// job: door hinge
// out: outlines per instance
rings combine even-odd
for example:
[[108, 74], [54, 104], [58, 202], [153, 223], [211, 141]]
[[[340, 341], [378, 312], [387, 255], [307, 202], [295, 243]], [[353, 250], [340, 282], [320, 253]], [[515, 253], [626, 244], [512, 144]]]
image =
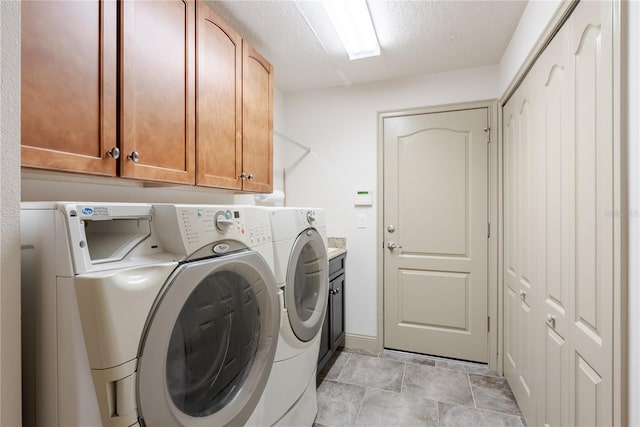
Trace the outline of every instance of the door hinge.
[[487, 331], [490, 332], [490, 316], [488, 316], [487, 319]]
[[488, 223], [487, 234], [487, 238], [490, 238], [490, 223]]
[[488, 136], [487, 143], [490, 143], [491, 141], [491, 136], [489, 135], [491, 135], [490, 131], [491, 133], [491, 129], [490, 127], [486, 127], [485, 129], [484, 127], [484, 132], [487, 133]]

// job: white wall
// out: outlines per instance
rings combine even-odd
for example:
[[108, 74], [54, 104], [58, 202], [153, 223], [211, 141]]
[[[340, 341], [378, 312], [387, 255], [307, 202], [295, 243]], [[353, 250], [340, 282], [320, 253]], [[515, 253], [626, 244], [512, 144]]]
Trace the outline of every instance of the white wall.
[[0, 237], [0, 426], [17, 426], [21, 424], [20, 312], [20, 252], [19, 219], [20, 135], [20, 2], [0, 1]]
[[[327, 230], [329, 236], [346, 237], [348, 249], [345, 293], [346, 303], [346, 333], [376, 337], [376, 279], [376, 203], [380, 200], [377, 182], [378, 112], [406, 109], [496, 98], [498, 91], [498, 68], [491, 66], [430, 75], [400, 81], [316, 91], [287, 94], [285, 103], [286, 119], [285, 134], [291, 138], [312, 148], [312, 152], [288, 170], [286, 185], [287, 205], [307, 205], [325, 208], [327, 212]], [[354, 207], [353, 193], [361, 188], [373, 190], [374, 205], [370, 207]], [[289, 147], [290, 161], [294, 162], [301, 157], [301, 149]], [[357, 228], [357, 214], [366, 215], [366, 228]]]
[[545, 1], [529, 1], [525, 9], [517, 27], [504, 53], [500, 63], [500, 78], [498, 95], [502, 96], [509, 85], [529, 54], [532, 50], [547, 27], [562, 2], [561, 0], [547, 0]]

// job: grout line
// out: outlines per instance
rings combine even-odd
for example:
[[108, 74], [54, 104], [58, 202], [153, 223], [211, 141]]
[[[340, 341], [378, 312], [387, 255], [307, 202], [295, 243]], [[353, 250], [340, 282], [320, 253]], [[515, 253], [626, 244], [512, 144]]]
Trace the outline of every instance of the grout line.
[[470, 380], [469, 374], [467, 371], [467, 378], [471, 393], [474, 406], [475, 409], [478, 409], [475, 398], [473, 390], [473, 387]]
[[345, 367], [349, 361], [351, 357], [351, 353], [347, 353], [347, 358], [345, 362], [341, 368], [337, 376], [336, 375], [336, 380], [337, 382], [343, 372]]
[[404, 386], [404, 381], [406, 369], [406, 361], [403, 366], [402, 376], [401, 380], [401, 384], [400, 393], [402, 393]]
[[365, 392], [360, 403], [360, 407], [358, 409], [356, 416], [354, 420], [353, 425], [357, 424], [358, 419], [362, 411], [363, 404], [367, 394], [369, 387], [365, 387]]
[[525, 418], [521, 415], [512, 414], [512, 413], [501, 412], [489, 409], [479, 408], [475, 408], [464, 405], [457, 403], [445, 401], [437, 401], [442, 403], [469, 409], [477, 411], [479, 411], [510, 417], [514, 417], [520, 419], [521, 419]]

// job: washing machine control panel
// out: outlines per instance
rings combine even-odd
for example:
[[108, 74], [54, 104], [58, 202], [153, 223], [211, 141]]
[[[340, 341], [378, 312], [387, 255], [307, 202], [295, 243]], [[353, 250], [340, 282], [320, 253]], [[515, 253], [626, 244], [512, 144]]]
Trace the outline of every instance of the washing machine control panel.
[[224, 240], [232, 240], [240, 242], [249, 247], [272, 242], [271, 228], [268, 215], [265, 211], [256, 208], [235, 206], [193, 205], [174, 205], [169, 208], [161, 207], [156, 209], [159, 217], [163, 217], [163, 223], [166, 215], [172, 215], [179, 231], [180, 239], [182, 244], [180, 248], [174, 248], [174, 252], [190, 255], [205, 245]]
[[297, 209], [296, 212], [296, 221], [298, 228], [305, 228], [311, 226], [315, 226], [318, 220], [318, 215], [315, 209]]

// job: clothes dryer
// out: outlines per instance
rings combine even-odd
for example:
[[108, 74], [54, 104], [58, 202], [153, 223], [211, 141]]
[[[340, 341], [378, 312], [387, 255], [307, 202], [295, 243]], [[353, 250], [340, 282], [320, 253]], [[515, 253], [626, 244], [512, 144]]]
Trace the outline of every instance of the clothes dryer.
[[279, 305], [271, 264], [273, 249], [268, 215], [259, 209], [206, 206], [88, 203], [24, 203], [21, 210], [23, 277], [24, 403], [25, 425], [184, 426], [242, 425], [249, 419], [260, 399], [273, 364], [279, 328]]
[[317, 412], [316, 389], [315, 379], [321, 331], [328, 300], [328, 267], [326, 227], [324, 210], [311, 208], [266, 208], [270, 214], [274, 248], [274, 272], [279, 288], [279, 294], [282, 313], [279, 339], [273, 368], [259, 408], [264, 412], [263, 418], [268, 425], [289, 426], [312, 426]]

